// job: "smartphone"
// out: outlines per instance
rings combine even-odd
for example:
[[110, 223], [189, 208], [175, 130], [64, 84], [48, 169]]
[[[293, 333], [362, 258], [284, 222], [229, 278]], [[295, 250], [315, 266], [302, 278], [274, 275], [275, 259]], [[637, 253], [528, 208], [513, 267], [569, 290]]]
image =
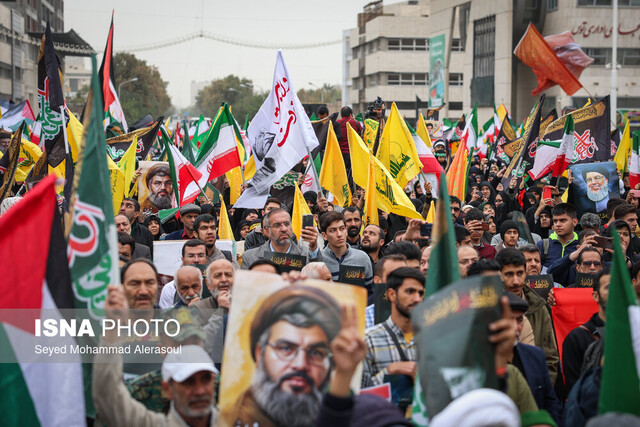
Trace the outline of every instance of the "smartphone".
[[429, 237], [431, 235], [432, 229], [433, 224], [422, 224], [420, 230], [420, 235], [425, 237]]
[[490, 223], [487, 221], [483, 221], [482, 224], [482, 230], [484, 231], [488, 231], [490, 226]]
[[308, 227], [313, 227], [314, 223], [314, 219], [313, 215], [308, 214], [304, 214], [302, 218], [302, 226], [303, 228]]
[[[553, 197], [551, 191], [551, 187], [545, 186], [543, 187], [542, 196], [543, 200], [550, 199], [554, 198]], [[553, 203], [551, 200], [550, 202], [546, 202], [547, 205], [552, 205]]]
[[598, 248], [599, 247], [603, 249], [612, 249], [612, 243], [613, 239], [609, 237], [598, 236], [594, 236], [595, 244]]

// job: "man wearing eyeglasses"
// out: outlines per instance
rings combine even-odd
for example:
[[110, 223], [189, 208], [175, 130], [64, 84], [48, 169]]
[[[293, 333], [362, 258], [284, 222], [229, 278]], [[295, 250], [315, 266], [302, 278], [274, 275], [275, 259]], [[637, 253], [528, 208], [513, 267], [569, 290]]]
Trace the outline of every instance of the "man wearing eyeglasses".
[[604, 266], [602, 255], [602, 248], [598, 248], [595, 238], [597, 233], [590, 231], [582, 231], [579, 237], [579, 244], [576, 251], [554, 262], [547, 272], [553, 275], [554, 281], [566, 287], [574, 286], [576, 277], [576, 273], [582, 273], [595, 274], [602, 270]]
[[225, 418], [226, 425], [257, 425], [261, 427], [290, 426], [316, 426], [323, 394], [329, 382], [333, 364], [330, 344], [341, 329], [341, 312], [337, 301], [320, 289], [293, 285], [276, 292], [265, 299], [253, 319], [250, 329], [250, 342], [251, 354], [255, 363], [255, 370], [251, 384], [238, 400], [236, 405]]
[[298, 246], [291, 238], [293, 234], [290, 214], [283, 209], [278, 208], [270, 211], [265, 217], [263, 233], [269, 238], [263, 245], [246, 251], [243, 255], [242, 269], [248, 269], [256, 261], [264, 258], [266, 252], [273, 252], [304, 256], [307, 258], [306, 263], [324, 260], [317, 244], [318, 233], [317, 228], [310, 226], [306, 227], [301, 230], [301, 238], [309, 244], [309, 249]]
[[145, 177], [145, 183], [149, 191], [148, 198], [141, 200], [141, 208], [143, 213], [156, 212], [163, 209], [170, 209], [173, 205], [174, 191], [169, 168], [167, 164], [162, 163], [155, 165], [149, 169]]

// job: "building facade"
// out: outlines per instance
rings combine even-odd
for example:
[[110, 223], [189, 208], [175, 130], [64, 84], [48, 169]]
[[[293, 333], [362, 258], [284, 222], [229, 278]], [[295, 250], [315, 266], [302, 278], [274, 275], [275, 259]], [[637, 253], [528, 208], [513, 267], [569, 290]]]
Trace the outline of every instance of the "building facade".
[[[378, 1], [368, 4], [358, 16], [358, 27], [344, 32], [344, 48], [343, 103], [354, 107], [354, 111], [362, 111], [379, 96], [389, 104], [393, 100], [409, 120], [415, 119], [416, 95], [424, 102], [420, 106], [424, 112], [429, 97], [429, 38], [444, 36], [445, 42], [444, 74], [445, 80], [444, 97], [446, 104], [440, 115], [455, 120], [477, 103], [480, 124], [493, 115], [493, 106], [504, 103], [513, 118], [520, 121], [528, 114], [536, 99], [530, 93], [537, 86], [536, 75], [514, 56], [514, 49], [531, 21], [543, 36], [570, 31], [579, 46], [596, 61], [583, 72], [580, 80], [584, 88], [568, 97], [558, 85], [546, 91], [545, 110], [581, 107], [590, 96], [598, 98], [611, 93], [612, 31], [612, 0], [410, 0], [389, 4]], [[619, 0], [618, 51], [618, 109], [640, 109], [640, 83], [636, 80], [640, 67], [640, 0]]]

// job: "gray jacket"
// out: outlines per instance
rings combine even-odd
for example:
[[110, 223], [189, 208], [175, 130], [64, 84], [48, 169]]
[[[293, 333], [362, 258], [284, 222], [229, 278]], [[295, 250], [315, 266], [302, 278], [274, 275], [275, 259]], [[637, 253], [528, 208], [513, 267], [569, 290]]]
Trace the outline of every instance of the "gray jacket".
[[[248, 270], [253, 263], [258, 260], [264, 259], [265, 253], [271, 251], [270, 244], [270, 239], [267, 242], [260, 246], [244, 252], [242, 263], [242, 269]], [[317, 257], [313, 258], [309, 256], [309, 252], [307, 248], [302, 248], [293, 241], [291, 241], [291, 247], [289, 253], [293, 255], [301, 255], [307, 257], [307, 263], [319, 261], [323, 261], [322, 252], [319, 247], [317, 250], [318, 252]]]

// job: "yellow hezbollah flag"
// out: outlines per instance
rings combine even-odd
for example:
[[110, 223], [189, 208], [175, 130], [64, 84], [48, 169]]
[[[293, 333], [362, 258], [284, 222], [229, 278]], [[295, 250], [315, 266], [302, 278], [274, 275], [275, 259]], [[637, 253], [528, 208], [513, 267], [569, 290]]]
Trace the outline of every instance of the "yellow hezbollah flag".
[[42, 152], [39, 146], [23, 138], [21, 142], [19, 158], [15, 176], [15, 182], [24, 182], [29, 172], [41, 156]]
[[504, 104], [502, 102], [499, 107], [496, 109], [496, 113], [497, 113], [501, 123], [502, 122], [503, 122], [507, 116], [508, 114], [507, 110]]
[[373, 150], [375, 142], [379, 127], [379, 122], [372, 119], [365, 119], [364, 124], [364, 141], [367, 145], [370, 150]]
[[294, 201], [291, 218], [292, 228], [293, 232], [296, 237], [300, 238], [300, 234], [302, 227], [302, 216], [306, 214], [312, 214], [307, 203], [302, 194], [297, 183], [296, 182], [295, 187]]
[[114, 212], [118, 212], [120, 210], [120, 206], [124, 196], [125, 181], [123, 173], [113, 161], [108, 154], [105, 153], [107, 160], [110, 175], [111, 187], [113, 203]]
[[326, 146], [322, 163], [321, 171], [319, 177], [320, 185], [332, 194], [337, 204], [343, 207], [348, 207], [351, 203], [351, 192], [348, 183], [347, 175], [343, 157], [340, 150], [339, 144], [332, 126], [329, 126], [327, 135]]
[[242, 183], [243, 185], [241, 168], [239, 166], [225, 173], [225, 175], [229, 183], [230, 187], [230, 203], [235, 204], [242, 192]]
[[227, 240], [235, 240], [232, 229], [230, 223], [226, 206], [224, 199], [220, 194], [220, 199], [221, 205], [220, 210], [219, 233], [220, 239]]
[[[403, 190], [393, 178], [390, 173], [377, 158], [373, 157], [375, 169], [376, 189], [376, 198], [378, 208], [384, 211], [411, 218], [422, 219], [421, 215], [416, 211], [413, 204]], [[348, 139], [352, 166], [352, 174], [354, 182], [362, 188], [367, 188], [369, 177], [369, 157], [370, 151], [362, 140], [349, 124], [347, 124]]]
[[364, 218], [364, 225], [363, 230], [368, 225], [379, 225], [379, 221], [377, 204], [376, 189], [375, 166], [374, 157], [372, 153], [369, 154], [368, 175], [368, 182], [365, 188]]
[[78, 153], [80, 150], [84, 128], [81, 122], [75, 117], [71, 111], [69, 111], [69, 120], [67, 123], [67, 136], [73, 161], [75, 162], [77, 161]]
[[433, 200], [432, 200], [430, 204], [430, 206], [426, 219], [427, 222], [433, 224], [435, 220], [435, 211], [436, 209]]
[[630, 155], [631, 145], [630, 131], [629, 124], [629, 120], [627, 120], [619, 146], [614, 158], [617, 165], [617, 169], [622, 173], [628, 172], [628, 160]]
[[135, 136], [131, 143], [129, 147], [124, 154], [118, 163], [118, 167], [121, 171], [123, 175], [125, 184], [124, 189], [124, 196], [129, 198], [130, 194], [131, 182], [135, 171], [135, 167], [136, 151], [139, 137]]
[[417, 134], [431, 150], [432, 144], [424, 118], [421, 112], [419, 116], [416, 132]]
[[391, 175], [402, 188], [411, 180], [420, 173], [423, 166], [419, 159], [412, 136], [398, 110], [394, 101], [391, 107], [391, 111], [384, 128], [376, 156], [391, 174]]

